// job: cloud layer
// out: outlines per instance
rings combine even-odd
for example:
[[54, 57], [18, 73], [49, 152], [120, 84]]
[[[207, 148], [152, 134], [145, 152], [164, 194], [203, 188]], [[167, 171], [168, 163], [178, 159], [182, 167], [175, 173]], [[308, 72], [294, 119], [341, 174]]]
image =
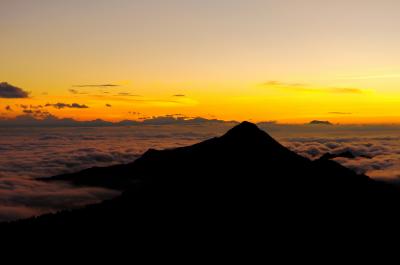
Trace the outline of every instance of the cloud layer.
[[68, 208], [73, 208], [82, 206], [86, 204], [96, 203], [108, 198], [114, 197], [120, 193], [116, 191], [99, 188], [80, 188], [72, 187], [68, 185], [59, 183], [46, 183], [24, 178], [0, 178], [0, 221], [8, 221], [35, 216], [45, 213], [52, 212]]
[[27, 130], [16, 128], [0, 128], [0, 221], [12, 220], [83, 205], [100, 201], [117, 195], [118, 193], [110, 190], [94, 188], [78, 188], [56, 183], [35, 182], [34, 178], [43, 177], [72, 172], [95, 166], [108, 166], [114, 164], [127, 163], [133, 161], [149, 148], [157, 148], [161, 149], [192, 144], [223, 132], [229, 127], [216, 123], [214, 127], [198, 125], [194, 126], [166, 125], [161, 127], [152, 125], [129, 127], [114, 127], [100, 128], [96, 127], [78, 128], [34, 128]]
[[[38, 182], [32, 179], [39, 177], [47, 177], [63, 173], [74, 172], [85, 168], [132, 162], [149, 148], [161, 149], [189, 145], [222, 134], [234, 125], [234, 123], [205, 121], [201, 118], [186, 120], [173, 115], [152, 118], [136, 126], [76, 127], [33, 127], [28, 130], [15, 127], [0, 128], [0, 220], [10, 220], [65, 208], [76, 207], [115, 196], [116, 192], [102, 189], [77, 188], [66, 185]], [[348, 151], [355, 155], [353, 159], [338, 157], [336, 161], [361, 173], [366, 173], [372, 177], [398, 182], [400, 178], [400, 128], [395, 126], [366, 126], [282, 125], [272, 122], [259, 124], [275, 138], [292, 150], [311, 159], [317, 159], [327, 152], [336, 154]]]
[[336, 157], [334, 160], [359, 173], [364, 173], [372, 177], [396, 182], [400, 180], [400, 138], [393, 136], [387, 137], [354, 137], [324, 138], [325, 137], [316, 138], [312, 137], [308, 138], [290, 138], [285, 140], [284, 144], [292, 150], [302, 155], [311, 159], [316, 159], [327, 153], [337, 154], [349, 152], [355, 156], [355, 158]]

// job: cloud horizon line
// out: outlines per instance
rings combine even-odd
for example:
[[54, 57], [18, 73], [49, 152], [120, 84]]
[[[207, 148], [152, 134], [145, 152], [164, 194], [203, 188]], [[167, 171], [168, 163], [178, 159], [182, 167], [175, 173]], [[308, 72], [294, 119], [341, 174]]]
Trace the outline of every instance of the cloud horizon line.
[[82, 87], [80, 88], [85, 87], [117, 87], [121, 86], [117, 84], [107, 83], [105, 84], [88, 84], [76, 85], [72, 85], [72, 87]]

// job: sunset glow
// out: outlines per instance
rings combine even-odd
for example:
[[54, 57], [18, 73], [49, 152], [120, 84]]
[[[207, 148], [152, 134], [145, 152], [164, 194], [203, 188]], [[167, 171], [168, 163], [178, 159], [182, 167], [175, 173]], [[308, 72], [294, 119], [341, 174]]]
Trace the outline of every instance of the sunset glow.
[[[400, 123], [400, 74], [399, 1], [328, 1], [308, 0], [302, 1], [278, 0], [262, 1], [212, 0], [130, 1], [126, 0], [110, 1], [97, 0], [79, 1], [39, 1], [5, 0], [0, 3], [2, 14], [0, 19], [1, 43], [0, 81], [30, 92], [28, 98], [0, 98], [0, 117], [11, 118], [25, 114], [39, 106], [44, 115], [81, 120], [105, 119], [109, 121], [138, 120], [153, 116], [176, 115], [195, 117], [216, 118], [226, 120], [277, 121], [281, 123], [304, 123], [314, 119], [322, 119], [337, 123]], [[88, 108], [53, 107], [56, 103], [84, 105]], [[24, 109], [21, 105], [30, 106]]]

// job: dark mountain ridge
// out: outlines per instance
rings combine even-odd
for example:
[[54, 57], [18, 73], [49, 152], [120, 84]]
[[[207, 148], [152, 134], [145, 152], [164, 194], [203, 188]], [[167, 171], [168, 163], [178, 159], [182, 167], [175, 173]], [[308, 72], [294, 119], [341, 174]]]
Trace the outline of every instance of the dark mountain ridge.
[[234, 229], [238, 230], [263, 227], [272, 222], [281, 225], [289, 220], [298, 222], [305, 218], [309, 220], [326, 215], [330, 218], [348, 216], [357, 213], [365, 215], [386, 214], [395, 214], [394, 208], [400, 200], [400, 192], [396, 186], [374, 180], [364, 175], [359, 175], [335, 162], [327, 159], [310, 160], [290, 151], [252, 123], [244, 122], [229, 130], [225, 135], [190, 146], [159, 151], [151, 149], [133, 163], [103, 168], [92, 168], [73, 174], [56, 176], [45, 181], [67, 181], [76, 185], [99, 186], [123, 190], [122, 195], [99, 204], [78, 209], [5, 224], [1, 227], [22, 229], [35, 227], [92, 228], [108, 229], [113, 226], [130, 230], [141, 226], [141, 232], [174, 230], [178, 233], [195, 229], [210, 232], [217, 229]]

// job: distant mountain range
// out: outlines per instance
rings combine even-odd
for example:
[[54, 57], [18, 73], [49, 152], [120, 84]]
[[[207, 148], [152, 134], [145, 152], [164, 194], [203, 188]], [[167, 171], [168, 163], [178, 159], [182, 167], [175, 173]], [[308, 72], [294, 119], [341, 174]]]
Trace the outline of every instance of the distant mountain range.
[[239, 123], [235, 121], [226, 121], [215, 119], [209, 119], [201, 117], [189, 117], [173, 116], [171, 115], [146, 118], [140, 121], [134, 120], [124, 120], [117, 122], [111, 122], [99, 119], [88, 121], [80, 121], [70, 118], [61, 118], [51, 115], [42, 118], [38, 118], [31, 115], [22, 115], [12, 119], [0, 119], [0, 127], [38, 127], [36, 126], [45, 127], [99, 127], [122, 126], [151, 125], [197, 125], [204, 124], [227, 123]]
[[164, 150], [149, 150], [140, 158], [129, 164], [100, 168], [92, 168], [76, 173], [57, 176], [44, 181], [64, 181], [81, 186], [96, 186], [122, 190], [122, 195], [99, 204], [1, 225], [8, 230], [37, 228], [48, 229], [52, 227], [95, 229], [105, 230], [117, 227], [129, 230], [135, 229], [138, 234], [171, 232], [176, 233], [199, 233], [223, 230], [232, 233], [255, 232], [273, 225], [297, 225], [301, 222], [331, 220], [335, 218], [348, 218], [357, 214], [369, 215], [379, 214], [380, 217], [397, 212], [395, 207], [400, 200], [400, 192], [397, 186], [371, 179], [365, 175], [360, 175], [328, 159], [319, 159], [312, 161], [293, 152], [283, 146], [254, 124], [244, 121], [230, 130], [224, 135], [191, 146]]
[[327, 121], [316, 120], [312, 120], [312, 121], [308, 123], [311, 125], [333, 125], [331, 122]]

